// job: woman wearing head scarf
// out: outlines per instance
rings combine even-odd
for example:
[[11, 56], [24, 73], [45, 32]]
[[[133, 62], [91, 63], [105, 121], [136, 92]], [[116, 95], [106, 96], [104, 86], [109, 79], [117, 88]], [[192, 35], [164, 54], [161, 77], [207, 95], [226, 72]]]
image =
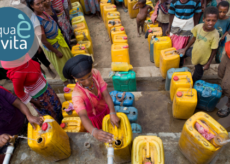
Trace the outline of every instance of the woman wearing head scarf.
[[57, 23], [53, 20], [51, 16], [45, 12], [44, 11], [44, 0], [27, 0], [27, 4], [29, 8], [33, 11], [34, 11], [35, 15], [32, 15], [31, 20], [33, 23], [35, 30], [36, 35], [41, 37], [41, 41], [43, 45], [43, 50], [46, 55], [54, 67], [61, 79], [64, 82], [65, 86], [68, 82], [66, 78], [63, 75], [62, 71], [65, 64], [67, 60], [71, 58], [72, 56], [71, 52], [62, 34], [60, 29], [58, 27]]
[[97, 139], [104, 142], [109, 142], [113, 140], [113, 135], [104, 131], [100, 130], [102, 127], [102, 121], [105, 115], [110, 114], [111, 123], [115, 126], [119, 127], [119, 123], [120, 119], [117, 116], [115, 111], [113, 102], [109, 93], [107, 89], [107, 84], [102, 78], [100, 72], [92, 67], [93, 62], [91, 56], [81, 55], [77, 55], [70, 60], [69, 59], [64, 67], [63, 72], [64, 76], [68, 79], [73, 79], [78, 80], [72, 94], [72, 99], [75, 111], [77, 112], [81, 119], [84, 126], [87, 130], [89, 132]]

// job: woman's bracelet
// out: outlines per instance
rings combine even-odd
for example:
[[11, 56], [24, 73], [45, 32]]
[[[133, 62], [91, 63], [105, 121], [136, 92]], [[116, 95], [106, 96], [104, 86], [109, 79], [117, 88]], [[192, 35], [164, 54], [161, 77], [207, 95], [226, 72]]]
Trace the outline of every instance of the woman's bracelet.
[[93, 134], [94, 130], [98, 128], [94, 128], [91, 133], [91, 134], [94, 138]]
[[110, 112], [110, 116], [112, 114], [116, 114], [116, 112]]

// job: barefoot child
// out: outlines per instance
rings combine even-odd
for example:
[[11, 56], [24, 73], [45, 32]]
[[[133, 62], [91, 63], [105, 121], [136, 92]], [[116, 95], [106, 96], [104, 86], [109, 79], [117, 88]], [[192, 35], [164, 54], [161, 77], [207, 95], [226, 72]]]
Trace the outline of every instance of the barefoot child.
[[[185, 48], [183, 49], [178, 50], [179, 54], [183, 54], [183, 57], [181, 57], [180, 66], [182, 66], [184, 58], [189, 57], [191, 57], [192, 63], [194, 66], [195, 64], [195, 69], [192, 77], [193, 79], [193, 83], [194, 83], [202, 78], [204, 70], [208, 70], [213, 59], [216, 54], [219, 42], [219, 34], [217, 30], [216, 30], [214, 26], [218, 19], [218, 11], [216, 7], [207, 7], [205, 10], [203, 19], [204, 23], [196, 25], [191, 31], [193, 35], [193, 37]], [[190, 46], [194, 43], [193, 47]]]
[[152, 10], [154, 8], [150, 7], [152, 6], [146, 5], [146, 0], [138, 0], [138, 3], [133, 6], [133, 10], [139, 9], [139, 12], [136, 18], [137, 26], [137, 30], [140, 37], [141, 33], [139, 31], [140, 26], [141, 28], [142, 34], [144, 29], [143, 30], [145, 19], [146, 21], [146, 18]]
[[218, 50], [216, 55], [215, 60], [218, 64], [219, 63], [221, 62], [222, 54], [227, 39], [226, 36], [228, 34], [230, 34], [230, 16], [229, 18], [226, 14], [228, 13], [229, 7], [229, 3], [227, 1], [224, 1], [220, 2], [217, 8], [218, 8], [219, 12], [219, 18], [215, 25], [215, 27], [219, 32], [221, 37]]

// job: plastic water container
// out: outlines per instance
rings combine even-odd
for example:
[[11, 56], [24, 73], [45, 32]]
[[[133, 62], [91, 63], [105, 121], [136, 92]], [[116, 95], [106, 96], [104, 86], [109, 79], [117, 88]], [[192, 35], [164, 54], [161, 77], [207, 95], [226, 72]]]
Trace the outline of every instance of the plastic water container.
[[109, 20], [120, 19], [120, 12], [116, 11], [111, 11], [113, 12], [108, 12], [105, 19], [105, 23], [104, 21], [106, 28], [108, 24], [107, 23]]
[[205, 111], [209, 111], [209, 112], [214, 110], [218, 102], [222, 95], [222, 89], [218, 84], [214, 84], [208, 83], [202, 80], [198, 80], [194, 85], [194, 89], [198, 90], [197, 91], [198, 96], [198, 100], [197, 109], [203, 110]]
[[67, 117], [62, 120], [62, 124], [60, 125], [65, 132], [72, 133], [85, 132], [85, 129], [80, 118], [81, 117]]
[[162, 140], [159, 137], [155, 136], [139, 136], [134, 139], [132, 149], [132, 164], [164, 164], [164, 149]]
[[105, 23], [107, 14], [109, 12], [117, 11], [116, 5], [112, 4], [111, 5], [107, 5], [103, 6], [104, 10], [103, 8], [103, 20]]
[[136, 73], [133, 71], [131, 70], [127, 72], [117, 72], [112, 78], [114, 89], [118, 91], [127, 91], [129, 92], [138, 90], [136, 88]]
[[150, 42], [153, 36], [154, 37], [161, 37], [162, 35], [162, 28], [160, 27], [152, 27], [154, 28], [149, 28], [150, 33], [149, 33], [148, 37], [147, 41], [148, 39], [149, 51], [150, 49]]
[[126, 43], [120, 43], [118, 44], [112, 44], [111, 49], [111, 56], [112, 62], [128, 62], [126, 63], [130, 64], [129, 51], [129, 45]]
[[205, 124], [206, 124], [209, 129], [210, 132], [215, 135], [223, 133], [227, 135], [228, 135], [228, 133], [217, 121], [207, 114], [203, 112], [199, 112], [195, 114], [185, 122], [179, 141], [179, 147], [181, 151], [184, 155], [191, 163], [196, 164], [209, 164], [211, 161], [220, 151], [222, 147], [218, 147], [214, 146], [213, 139], [209, 141], [200, 134], [197, 130], [195, 126], [195, 124], [199, 121], [200, 121]]
[[88, 29], [88, 28], [84, 22], [76, 24], [75, 24], [74, 28], [75, 26], [74, 31], [74, 33], [77, 31], [85, 29], [89, 30]]
[[108, 20], [106, 24], [108, 25], [106, 25], [108, 33], [111, 37], [111, 35], [110, 35], [112, 28], [121, 26], [122, 24], [121, 25], [121, 20], [119, 19], [116, 19], [112, 20]]
[[136, 123], [132, 123], [131, 126], [133, 134], [134, 133], [142, 133], [142, 129], [140, 125]]
[[[118, 127], [112, 125], [110, 119], [110, 115], [106, 115], [103, 120], [102, 127], [103, 131], [110, 133], [114, 135], [114, 139], [118, 142], [114, 142], [113, 140], [114, 154], [114, 160], [116, 163], [120, 163], [127, 162], [131, 160], [132, 135], [132, 131], [130, 123], [127, 116], [123, 113], [117, 113], [117, 115], [120, 119], [119, 129]], [[110, 143], [106, 143], [105, 144], [108, 148], [109, 144]]]
[[133, 106], [134, 100], [134, 96], [133, 94], [129, 92], [125, 92], [124, 98], [122, 101], [121, 99], [123, 95], [123, 92], [113, 91], [109, 93], [111, 94], [110, 95], [114, 104], [114, 106], [124, 106], [128, 107]]
[[161, 51], [160, 60], [160, 71], [163, 78], [166, 79], [167, 73], [168, 70], [172, 68], [177, 68], [179, 67], [180, 59], [180, 55], [174, 50], [176, 50], [173, 46], [172, 48], [166, 49]]
[[116, 112], [120, 112], [126, 114], [128, 118], [131, 123], [136, 122], [138, 117], [138, 110], [134, 107], [126, 107], [120, 106], [116, 106], [114, 107]]
[[89, 54], [94, 54], [93, 51], [93, 47], [92, 42], [88, 41], [79, 41], [77, 45], [79, 44], [80, 45], [84, 45], [88, 51]]
[[82, 8], [80, 7], [75, 7], [70, 10], [69, 11], [69, 15], [71, 15], [79, 12], [83, 13], [84, 12]]
[[83, 16], [85, 15], [81, 12], [76, 12], [78, 13], [71, 14], [70, 16], [70, 20], [72, 23], [72, 20], [74, 17]]
[[127, 9], [128, 7], [128, 0], [124, 0], [124, 4]]
[[186, 67], [181, 67], [183, 68], [172, 68], [167, 71], [167, 74], [165, 84], [165, 90], [168, 91], [170, 90], [171, 79], [174, 72], [191, 72], [191, 70], [190, 69]]
[[138, 13], [139, 13], [139, 9], [133, 10], [133, 6], [139, 1], [136, 0], [128, 0], [128, 11], [130, 18], [136, 18]]
[[148, 30], [152, 28], [157, 27], [159, 26], [157, 22], [152, 23], [151, 19], [152, 18], [148, 17], [145, 22], [144, 25], [144, 31], [146, 34], [147, 30]]
[[151, 62], [155, 62], [155, 66], [158, 67], [159, 67], [160, 63], [160, 59], [161, 51], [165, 49], [171, 48], [172, 47], [172, 43], [170, 37], [165, 36], [167, 37], [160, 37], [154, 38], [154, 36], [151, 40], [150, 45], [150, 60]]
[[68, 84], [67, 87], [68, 88], [71, 90], [67, 93], [64, 93], [64, 97], [66, 101], [72, 100], [72, 94], [73, 90], [76, 85], [77, 84]]
[[71, 52], [73, 55], [73, 56], [77, 56], [75, 55], [81, 54], [88, 53], [88, 51], [85, 45], [83, 44], [79, 45], [77, 45], [73, 46]]
[[74, 30], [76, 27], [77, 26], [73, 26], [76, 24], [83, 23], [85, 23], [86, 27], [87, 25], [87, 24], [85, 20], [84, 16], [77, 16], [79, 17], [74, 17], [72, 20], [72, 25]]
[[73, 9], [75, 9], [79, 8], [79, 11], [80, 9], [83, 13], [83, 10], [81, 4], [79, 2], [75, 2], [71, 4]]
[[111, 70], [113, 71], [117, 71], [126, 72], [134, 68], [133, 67], [133, 66], [125, 62], [112, 62], [111, 66]]
[[68, 100], [70, 101], [64, 101], [62, 104], [62, 114], [64, 118], [67, 117], [79, 117], [76, 111], [75, 110], [69, 111], [71, 112], [66, 112], [65, 109], [68, 109], [71, 102], [71, 104], [73, 104], [72, 100]]
[[104, 6], [111, 5], [113, 4], [109, 3], [108, 4], [108, 0], [104, 0], [100, 1], [100, 7], [101, 15], [104, 22]]
[[187, 119], [191, 117], [194, 113], [197, 105], [197, 91], [195, 89], [189, 88], [178, 88], [174, 97], [172, 110], [173, 116], [174, 118], [181, 119]]
[[42, 117], [45, 119], [41, 128], [39, 125], [35, 124], [36, 129], [35, 131], [29, 122], [28, 125], [28, 129], [27, 136], [32, 139], [34, 140], [28, 140], [28, 144], [31, 149], [42, 156], [42, 157], [51, 162], [57, 161], [68, 158], [71, 154], [69, 139], [68, 135], [66, 133], [60, 126], [51, 116], [47, 115]]
[[192, 76], [190, 72], [175, 72], [174, 74], [173, 72], [170, 88], [170, 95], [171, 101], [173, 101], [175, 94], [178, 88], [192, 88], [193, 84]]
[[80, 41], [88, 41], [92, 42], [90, 35], [89, 30], [85, 29], [81, 30], [79, 30], [75, 32], [75, 36], [77, 41], [79, 42]]
[[120, 34], [126, 34], [125, 29], [123, 26], [118, 26], [120, 27], [115, 27], [111, 29], [111, 32], [109, 36], [111, 40], [112, 37], [113, 39], [115, 35]]
[[118, 34], [114, 35], [114, 37], [112, 39], [112, 43], [115, 43], [113, 44], [118, 43], [127, 43], [128, 45], [128, 38], [126, 34]]

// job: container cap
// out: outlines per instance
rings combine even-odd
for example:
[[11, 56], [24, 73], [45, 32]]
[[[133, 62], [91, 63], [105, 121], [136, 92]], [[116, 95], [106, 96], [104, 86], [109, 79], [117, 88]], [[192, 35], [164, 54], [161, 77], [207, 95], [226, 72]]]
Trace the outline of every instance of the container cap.
[[145, 162], [145, 164], [153, 164], [150, 162]]
[[120, 30], [123, 31], [124, 31], [124, 27], [121, 27]]
[[183, 95], [183, 93], [179, 91], [176, 93], [177, 97], [182, 97]]
[[85, 50], [85, 47], [83, 46], [79, 49], [84, 50]]
[[129, 45], [125, 45], [125, 46], [122, 47], [124, 48], [129, 48]]
[[48, 123], [46, 121], [44, 124], [43, 122], [41, 129], [44, 131], [46, 131], [48, 127]]
[[179, 79], [179, 77], [178, 76], [174, 76], [173, 79], [174, 81], [178, 81]]
[[147, 31], [150, 33], [153, 31], [150, 29]]
[[114, 8], [116, 8], [115, 4], [113, 7]]
[[126, 40], [127, 40], [127, 36], [124, 36], [123, 39]]
[[66, 124], [64, 123], [62, 123], [60, 124], [61, 128], [65, 128]]

